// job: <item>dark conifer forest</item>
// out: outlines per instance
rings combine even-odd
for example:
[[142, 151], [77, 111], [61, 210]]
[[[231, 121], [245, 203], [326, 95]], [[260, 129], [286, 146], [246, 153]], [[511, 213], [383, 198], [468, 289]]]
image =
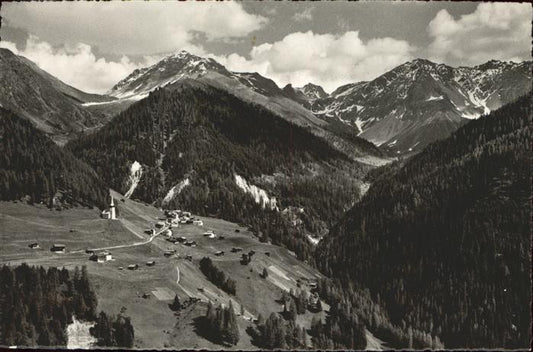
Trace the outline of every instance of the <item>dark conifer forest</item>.
[[97, 345], [106, 346], [132, 347], [133, 343], [134, 331], [129, 318], [120, 316], [112, 322], [108, 321], [106, 313], [100, 312], [97, 319], [97, 298], [89, 279], [86, 267], [75, 267], [74, 272], [70, 272], [66, 269], [35, 267], [24, 264], [14, 267], [4, 265], [0, 269], [0, 346], [66, 346], [67, 341], [66, 330], [67, 325], [72, 323], [74, 318], [85, 321], [96, 321], [96, 325], [92, 332], [97, 338]]
[[530, 240], [531, 105], [530, 97], [524, 97], [462, 127], [450, 137], [429, 146], [396, 171], [385, 171], [366, 194], [320, 244], [317, 253], [317, 262], [324, 272], [345, 282], [352, 280], [370, 289], [373, 298], [387, 310], [393, 323], [404, 328], [410, 327], [439, 336], [446, 347], [492, 347], [523, 348], [530, 345], [530, 273], [531, 263]]
[[95, 205], [102, 208], [107, 202], [105, 187], [95, 172], [87, 165], [68, 152], [59, 147], [42, 132], [37, 129], [27, 120], [18, 116], [0, 107], [0, 200], [16, 200], [29, 195], [31, 203], [43, 203], [50, 207], [55, 206], [58, 200], [64, 205], [69, 204]]
[[[132, 197], [159, 204], [170, 188], [188, 177], [192, 182], [164, 207], [190, 210], [196, 214], [214, 216], [248, 225], [262, 240], [285, 245], [301, 258], [308, 258], [312, 249], [304, 233], [323, 234], [358, 197], [359, 189], [353, 178], [364, 173], [363, 167], [347, 158], [322, 139], [274, 114], [263, 107], [245, 102], [226, 92], [187, 79], [172, 87], [157, 90], [116, 117], [102, 130], [68, 143], [67, 148], [94, 168], [108, 186], [123, 192], [127, 190], [130, 165], [136, 160], [143, 165], [143, 177]], [[235, 184], [235, 173], [264, 187], [279, 199], [281, 206], [305, 207], [300, 228], [296, 227], [289, 218], [276, 211], [265, 210]], [[275, 188], [263, 181], [261, 175], [282, 175], [275, 180]], [[312, 171], [318, 168], [323, 172]]]

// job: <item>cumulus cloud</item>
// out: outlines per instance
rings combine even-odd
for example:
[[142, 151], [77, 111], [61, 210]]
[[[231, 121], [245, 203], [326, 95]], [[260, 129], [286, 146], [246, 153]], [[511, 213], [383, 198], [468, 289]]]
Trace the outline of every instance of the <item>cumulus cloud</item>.
[[314, 7], [308, 7], [304, 9], [304, 11], [297, 13], [293, 15], [292, 19], [298, 22], [309, 21], [311, 21], [313, 18]]
[[138, 63], [132, 62], [127, 56], [123, 56], [117, 61], [108, 61], [103, 58], [97, 58], [89, 45], [81, 43], [73, 45], [68, 45], [58, 48], [53, 48], [48, 42], [40, 41], [38, 37], [31, 35], [27, 40], [24, 50], [18, 50], [14, 43], [6, 41], [1, 41], [0, 46], [8, 49], [17, 54], [25, 57], [37, 64], [40, 68], [58, 78], [66, 83], [84, 91], [94, 93], [103, 93], [119, 81], [131, 73], [134, 69], [152, 64], [158, 60], [158, 57], [150, 56], [146, 56], [142, 62]]
[[290, 82], [295, 86], [301, 86], [310, 82], [322, 85], [326, 90], [331, 91], [343, 84], [372, 79], [389, 70], [413, 58], [414, 49], [408, 42], [389, 38], [379, 38], [366, 41], [361, 40], [358, 32], [349, 31], [341, 35], [325, 34], [316, 34], [309, 31], [289, 34], [279, 41], [272, 43], [266, 43], [253, 47], [248, 58], [236, 54], [214, 57], [231, 70], [238, 71], [255, 71], [272, 79], [282, 86]]
[[186, 2], [162, 1], [114, 1], [105, 3], [95, 2], [17, 2], [5, 4], [2, 9], [3, 18], [9, 19], [10, 26], [26, 29], [29, 33], [39, 33], [40, 37], [53, 44], [66, 42], [71, 38], [76, 38], [76, 42], [82, 42], [94, 46], [107, 53], [138, 54], [173, 51], [186, 48], [194, 42], [195, 37], [199, 34], [210, 40], [244, 37], [250, 33], [261, 28], [267, 21], [265, 17], [247, 13], [238, 2], [206, 2], [190, 1]]
[[444, 9], [438, 12], [428, 25], [428, 33], [433, 40], [428, 49], [430, 59], [455, 65], [476, 65], [487, 61], [491, 59], [521, 61], [531, 59], [531, 30], [532, 8], [530, 4], [506, 3], [480, 3], [473, 13], [464, 15], [457, 20]]

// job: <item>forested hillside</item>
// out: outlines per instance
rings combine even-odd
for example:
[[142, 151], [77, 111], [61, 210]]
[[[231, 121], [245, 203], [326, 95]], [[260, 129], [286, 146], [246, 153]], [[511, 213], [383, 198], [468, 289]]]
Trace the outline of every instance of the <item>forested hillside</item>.
[[[96, 321], [96, 329], [97, 345], [102, 346], [109, 346], [132, 347], [134, 334], [129, 318], [120, 316], [113, 324], [102, 325], [102, 316], [107, 320], [107, 315], [102, 311], [96, 320], [97, 298], [89, 280], [86, 267], [75, 267], [73, 275], [66, 269], [33, 267], [23, 264], [13, 268], [4, 264], [0, 269], [0, 346], [45, 347], [59, 347], [67, 345], [68, 337], [66, 331], [67, 326], [75, 319], [86, 321]], [[103, 336], [110, 337], [104, 340]]]
[[[186, 209], [201, 215], [211, 215], [250, 225], [261, 238], [284, 244], [304, 257], [311, 251], [303, 231], [297, 231], [296, 223], [302, 223], [310, 233], [320, 233], [354, 203], [360, 193], [356, 178], [363, 175], [364, 169], [333, 148], [328, 143], [299, 126], [294, 125], [260, 106], [245, 102], [226, 92], [192, 80], [184, 80], [171, 87], [157, 90], [119, 115], [100, 131], [69, 143], [67, 147], [77, 156], [92, 166], [108, 185], [125, 193], [132, 184], [127, 181], [133, 161], [141, 163], [143, 172], [140, 182], [133, 192], [132, 197], [160, 204], [165, 197], [165, 207]], [[263, 186], [271, 197], [277, 197], [278, 210], [273, 206], [263, 208], [262, 204], [238, 187], [235, 174], [253, 184]], [[305, 208], [298, 222], [293, 222], [289, 211], [282, 213], [281, 209], [289, 206]], [[178, 191], [169, 191], [185, 180], [190, 180]], [[327, 184], [322, 182], [326, 174], [336, 174]]]
[[50, 206], [71, 204], [96, 205], [102, 208], [106, 203], [106, 189], [95, 173], [89, 166], [78, 160], [70, 153], [60, 148], [27, 120], [18, 116], [7, 110], [0, 108], [0, 181], [0, 200], [16, 200], [28, 195], [31, 202], [42, 202]]
[[405, 327], [409, 326], [438, 335], [446, 347], [524, 348], [530, 345], [530, 278], [531, 258], [530, 237], [531, 107], [530, 97], [524, 97], [478, 120], [471, 121], [447, 139], [433, 144], [407, 162], [398, 170], [379, 178], [364, 197], [343, 219], [320, 244], [316, 254], [319, 265], [328, 275], [352, 280], [369, 288], [378, 302], [387, 309], [394, 324]]

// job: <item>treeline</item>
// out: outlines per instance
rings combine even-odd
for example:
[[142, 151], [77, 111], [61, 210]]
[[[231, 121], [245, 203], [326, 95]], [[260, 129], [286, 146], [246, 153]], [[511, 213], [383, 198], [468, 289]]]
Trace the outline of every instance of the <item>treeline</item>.
[[97, 303], [96, 296], [90, 285], [85, 267], [75, 269], [73, 276], [65, 269], [34, 267], [23, 264], [14, 268], [4, 265], [0, 270], [0, 345], [37, 346], [66, 346], [66, 326], [71, 323], [74, 315], [77, 319], [94, 320]]
[[307, 349], [309, 341], [306, 337], [306, 333], [304, 328], [296, 324], [294, 320], [289, 319], [287, 320], [277, 313], [271, 313], [271, 314], [266, 321], [260, 313], [255, 327], [249, 327], [249, 333], [252, 338], [252, 342], [259, 347], [266, 349]]
[[79, 268], [75, 266], [73, 274], [66, 269], [31, 267], [26, 264], [22, 264], [16, 267], [3, 265], [0, 270], [0, 345], [7, 346], [13, 345], [26, 347], [43, 346], [66, 346], [67, 342], [66, 327], [72, 323], [74, 318], [85, 321], [96, 321], [95, 327], [91, 329], [91, 333], [98, 338], [98, 346], [108, 346], [129, 347], [133, 346], [134, 331], [129, 318], [121, 316], [108, 319], [106, 313], [102, 312], [96, 317], [97, 299], [89, 280], [86, 267]]
[[54, 197], [59, 196], [56, 200], [63, 204], [73, 205], [77, 204], [104, 207], [106, 203], [106, 190], [96, 173], [87, 165], [74, 157], [71, 153], [60, 148], [43, 133], [35, 128], [29, 121], [16, 115], [11, 112], [0, 107], [0, 200], [16, 200], [26, 196], [30, 196], [30, 202], [35, 203], [43, 202], [50, 207], [55, 206]]
[[208, 334], [210, 338], [220, 343], [226, 343], [230, 345], [236, 345], [240, 339], [240, 334], [236, 316], [231, 299], [227, 308], [220, 305], [215, 308], [210, 300], [209, 301], [205, 317], [204, 326], [202, 325], [203, 333]]
[[522, 348], [530, 344], [530, 313], [523, 309], [531, 301], [530, 258], [530, 183], [531, 171], [530, 150], [532, 133], [530, 97], [524, 97], [460, 128], [447, 139], [430, 145], [387, 177], [379, 177], [368, 192], [320, 244], [317, 253], [317, 263], [326, 274], [346, 280], [351, 279], [370, 289], [376, 302], [389, 312], [391, 322], [398, 327], [423, 331], [439, 337], [448, 348]]
[[232, 295], [236, 295], [236, 281], [230, 278], [227, 278], [225, 273], [221, 270], [215, 266], [209, 257], [203, 257], [200, 262], [200, 268], [202, 272], [210, 281], [223, 290], [228, 293]]

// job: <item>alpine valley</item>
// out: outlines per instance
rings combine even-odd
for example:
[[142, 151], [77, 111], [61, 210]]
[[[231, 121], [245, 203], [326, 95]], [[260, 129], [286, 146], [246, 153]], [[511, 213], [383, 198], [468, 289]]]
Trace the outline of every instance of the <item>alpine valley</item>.
[[[133, 71], [103, 95], [85, 93], [60, 81], [27, 59], [0, 48], [0, 264], [0, 346], [60, 346], [162, 349], [373, 349], [524, 348], [529, 346], [531, 318], [526, 308], [530, 302], [530, 230], [531, 62], [490, 61], [474, 67], [453, 67], [420, 59], [407, 62], [372, 80], [344, 85], [329, 93], [317, 84], [279, 87], [274, 81], [255, 72], [233, 72], [214, 60], [178, 50], [153, 65]], [[33, 250], [39, 246], [52, 245], [53, 254]], [[63, 272], [48, 268], [66, 266]]]

